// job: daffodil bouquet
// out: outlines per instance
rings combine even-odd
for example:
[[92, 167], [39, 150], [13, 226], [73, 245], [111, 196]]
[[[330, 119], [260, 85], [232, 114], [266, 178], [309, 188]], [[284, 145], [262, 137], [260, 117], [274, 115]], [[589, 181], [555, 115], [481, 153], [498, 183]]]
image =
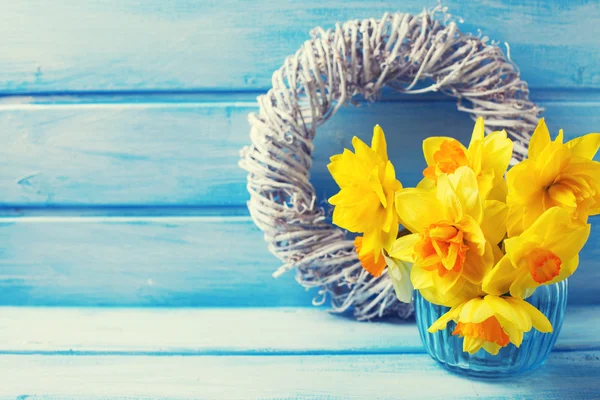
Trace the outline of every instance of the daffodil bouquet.
[[484, 120], [477, 119], [468, 148], [451, 137], [429, 137], [422, 143], [426, 165], [421, 182], [414, 188], [404, 188], [396, 176], [395, 169], [388, 157], [384, 132], [379, 126], [375, 127], [370, 147], [357, 137], [352, 140], [354, 151], [347, 150], [332, 157], [328, 169], [341, 190], [328, 201], [334, 206], [333, 223], [349, 231], [361, 234], [354, 241], [360, 263], [369, 273], [377, 277], [386, 271], [394, 285], [399, 301], [410, 302], [415, 288], [428, 302], [451, 309], [428, 328], [431, 333], [444, 329], [451, 320], [457, 324], [452, 334], [464, 337], [462, 350], [473, 354], [482, 348], [491, 355], [510, 343], [520, 347], [524, 334], [533, 328], [541, 332], [551, 332], [553, 328], [546, 316], [526, 300], [540, 285], [549, 285], [566, 279], [577, 270], [579, 253], [590, 235], [588, 216], [600, 213], [600, 163], [592, 160], [600, 146], [600, 133], [589, 134], [564, 143], [562, 130], [553, 141], [543, 118], [532, 133], [527, 159], [508, 169], [512, 156], [513, 144], [504, 130], [484, 135]]

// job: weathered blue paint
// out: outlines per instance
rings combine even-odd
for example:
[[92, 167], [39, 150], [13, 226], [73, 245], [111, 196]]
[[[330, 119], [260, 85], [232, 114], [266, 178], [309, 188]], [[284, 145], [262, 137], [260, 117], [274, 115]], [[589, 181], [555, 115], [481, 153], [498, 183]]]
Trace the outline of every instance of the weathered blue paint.
[[481, 381], [465, 379], [442, 369], [428, 356], [423, 354], [290, 356], [236, 356], [232, 357], [212, 356], [191, 357], [179, 356], [156, 357], [144, 356], [84, 356], [7, 355], [0, 357], [0, 371], [4, 379], [0, 389], [0, 399], [28, 398], [49, 400], [62, 399], [74, 400], [89, 399], [205, 399], [395, 399], [529, 399], [539, 400], [554, 399], [569, 400], [598, 398], [598, 377], [600, 373], [600, 351], [552, 353], [546, 365], [532, 375], [508, 381]]
[[[209, 101], [206, 95], [180, 96], [98, 96], [10, 98], [0, 102], [0, 193], [0, 205], [13, 207], [30, 206], [243, 206], [248, 198], [245, 172], [238, 168], [239, 150], [249, 143], [248, 113], [256, 110], [254, 95], [219, 95], [217, 101]], [[329, 156], [350, 146], [352, 136], [357, 135], [367, 140], [378, 122], [387, 132], [391, 157], [395, 164], [399, 178], [407, 185], [416, 184], [425, 165], [421, 150], [421, 141], [428, 135], [454, 135], [467, 144], [473, 123], [465, 114], [459, 112], [451, 99], [439, 96], [389, 96], [384, 102], [343, 109], [318, 131], [311, 178], [321, 200], [334, 193], [335, 186], [326, 168]], [[600, 92], [586, 92], [579, 98], [570, 91], [541, 91], [531, 96], [548, 110], [544, 114], [553, 132], [563, 127], [568, 138], [600, 129]]]
[[269, 254], [262, 242], [262, 234], [248, 217], [192, 217], [75, 217], [49, 217], [0, 218], [0, 305], [107, 306], [161, 306], [165, 307], [216, 306], [288, 306], [309, 305], [316, 292], [309, 293], [295, 283], [292, 273], [275, 281], [270, 275], [281, 263]]
[[253, 309], [174, 309], [0, 308], [0, 373], [3, 377], [0, 399], [31, 398], [37, 399], [174, 398], [347, 398], [390, 399], [394, 398], [527, 399], [594, 399], [599, 392], [596, 379], [600, 371], [599, 339], [595, 328], [600, 317], [598, 307], [570, 308], [556, 350], [545, 365], [533, 375], [502, 382], [474, 381], [455, 376], [442, 369], [424, 353], [414, 324], [359, 323], [312, 309], [301, 308]]
[[[437, 4], [436, 0], [372, 1], [349, 2], [345, 0], [288, 2], [257, 0], [250, 3], [228, 0], [218, 2], [178, 0], [169, 1], [105, 0], [90, 2], [63, 0], [50, 3], [39, 0], [23, 2], [4, 0], [2, 4], [3, 22], [0, 26], [0, 35], [3, 39], [3, 50], [0, 55], [0, 93], [128, 90], [263, 89], [269, 87], [272, 72], [309, 37], [309, 30], [315, 26], [333, 27], [336, 21], [380, 17], [385, 12], [401, 11], [415, 13]], [[450, 13], [465, 18], [460, 29], [477, 34], [478, 29], [491, 39], [510, 43], [512, 56], [523, 72], [523, 77], [536, 87], [600, 87], [600, 55], [597, 50], [600, 44], [597, 21], [600, 17], [600, 11], [595, 0], [537, 0], [526, 2], [503, 0], [480, 2], [476, 5], [466, 0], [449, 0], [444, 2]]]
[[[199, 356], [212, 355], [229, 356], [252, 355], [321, 355], [404, 354], [426, 354], [413, 321], [397, 323], [377, 323], [357, 322], [349, 318], [329, 314], [320, 309], [279, 307], [272, 308], [103, 308], [1, 307], [0, 312], [0, 357], [7, 354], [72, 355], [122, 355]], [[570, 306], [555, 351], [566, 352], [600, 350], [600, 338], [594, 328], [600, 321], [600, 306]], [[77, 321], [77, 329], [64, 330], [73, 321]]]

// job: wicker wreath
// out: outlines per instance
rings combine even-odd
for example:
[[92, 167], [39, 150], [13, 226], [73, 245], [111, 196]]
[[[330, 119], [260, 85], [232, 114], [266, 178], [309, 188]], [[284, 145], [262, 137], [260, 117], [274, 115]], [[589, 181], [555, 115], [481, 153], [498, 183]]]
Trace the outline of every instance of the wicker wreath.
[[311, 31], [311, 38], [272, 75], [272, 87], [267, 94], [258, 97], [260, 111], [249, 115], [252, 144], [242, 150], [240, 165], [248, 171], [249, 210], [255, 223], [263, 232], [271, 252], [285, 263], [272, 275], [277, 276], [290, 269], [296, 268], [298, 282], [306, 288], [319, 287], [319, 294], [312, 303], [321, 304], [330, 298], [333, 312], [342, 312], [352, 309], [355, 317], [362, 320], [392, 315], [407, 317], [413, 313], [412, 305], [397, 301], [390, 279], [385, 272], [376, 279], [362, 269], [351, 240], [346, 240], [346, 232], [327, 222], [328, 213], [317, 201], [314, 188], [310, 181], [311, 156], [316, 129], [348, 102], [355, 104], [357, 99], [375, 101], [385, 86], [410, 94], [440, 91], [457, 99], [458, 110], [469, 113], [473, 119], [483, 117], [488, 130], [506, 129], [514, 142], [514, 162], [526, 154], [527, 144], [542, 109], [530, 101], [527, 83], [520, 79], [518, 69], [496, 44], [483, 37], [460, 33], [455, 21], [441, 6], [414, 16], [402, 13], [386, 14], [379, 20], [350, 21], [326, 31], [320, 28]]

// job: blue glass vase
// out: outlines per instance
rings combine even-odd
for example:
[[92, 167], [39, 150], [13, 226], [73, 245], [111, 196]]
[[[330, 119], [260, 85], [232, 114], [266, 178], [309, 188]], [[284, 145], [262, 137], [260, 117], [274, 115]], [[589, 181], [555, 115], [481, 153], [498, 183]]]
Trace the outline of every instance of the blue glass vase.
[[462, 375], [483, 378], [495, 379], [523, 375], [533, 371], [542, 365], [548, 357], [557, 339], [562, 326], [567, 300], [568, 285], [567, 280], [554, 284], [540, 287], [527, 300], [545, 315], [553, 325], [553, 333], [542, 333], [534, 329], [524, 334], [523, 341], [519, 349], [511, 343], [507, 346], [501, 349], [497, 355], [492, 355], [481, 349], [473, 355], [463, 351], [463, 338], [451, 335], [456, 325], [451, 321], [445, 329], [432, 334], [426, 331], [433, 322], [449, 310], [449, 308], [432, 304], [423, 298], [418, 291], [415, 291], [415, 316], [422, 342], [429, 355], [447, 369]]

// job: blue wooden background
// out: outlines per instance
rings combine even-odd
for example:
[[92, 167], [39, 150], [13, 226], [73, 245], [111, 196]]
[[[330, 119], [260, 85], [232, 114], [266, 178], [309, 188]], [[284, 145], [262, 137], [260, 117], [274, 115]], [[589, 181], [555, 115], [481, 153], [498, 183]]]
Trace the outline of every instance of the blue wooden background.
[[[315, 294], [296, 285], [292, 272], [275, 281], [270, 274], [281, 264], [269, 252], [246, 210], [245, 172], [238, 168], [239, 150], [249, 143], [248, 113], [257, 110], [256, 97], [270, 88], [271, 73], [308, 38], [312, 26], [333, 27], [337, 21], [375, 17], [394, 11], [417, 13], [438, 3], [434, 0], [293, 1], [89, 0], [0, 0], [0, 339], [0, 399], [211, 398], [381, 398], [485, 398], [600, 399], [597, 378], [600, 374], [600, 340], [598, 329], [600, 310], [600, 223], [581, 256], [581, 266], [571, 281], [570, 305], [561, 335], [547, 365], [534, 376], [498, 383], [460, 379], [439, 368], [425, 355], [414, 323], [357, 323], [310, 307]], [[511, 52], [553, 132], [563, 127], [568, 137], [600, 130], [600, 5], [598, 0], [447, 0], [450, 13], [465, 19], [460, 29], [510, 44]], [[312, 177], [321, 202], [336, 190], [325, 168], [329, 155], [349, 146], [353, 134], [368, 139], [376, 122], [384, 127], [398, 177], [407, 185], [416, 183], [424, 166], [420, 149], [423, 137], [442, 134], [467, 140], [473, 124], [449, 98], [437, 95], [408, 97], [388, 94], [379, 102], [341, 111], [318, 132]]]
[[[269, 275], [280, 263], [268, 253], [260, 231], [254, 227], [246, 211], [245, 171], [238, 169], [239, 149], [250, 142], [246, 114], [257, 109], [255, 97], [269, 88], [271, 73], [308, 38], [308, 30], [317, 25], [332, 27], [336, 21], [380, 16], [387, 11], [419, 12], [426, 6], [436, 6], [434, 1], [321, 1], [283, 2], [274, 0], [238, 1], [126, 0], [1, 2], [0, 101], [0, 305], [111, 306], [309, 306], [314, 294], [296, 285], [292, 272], [276, 281]], [[488, 1], [477, 4], [464, 0], [445, 1], [451, 13], [466, 19], [460, 29], [510, 43], [511, 54], [531, 88], [531, 97], [546, 109], [545, 115], [552, 131], [564, 128], [568, 137], [600, 130], [600, 8], [597, 1]], [[318, 133], [312, 179], [322, 200], [336, 189], [325, 168], [328, 156], [349, 145], [352, 135], [368, 138], [375, 122], [386, 129], [399, 178], [406, 184], [415, 184], [424, 165], [419, 144], [427, 135], [442, 134], [467, 139], [473, 123], [445, 97], [433, 95], [421, 97], [388, 96], [379, 103], [343, 110]], [[600, 228], [595, 228], [571, 287], [570, 303], [597, 303], [600, 278], [598, 255]]]

